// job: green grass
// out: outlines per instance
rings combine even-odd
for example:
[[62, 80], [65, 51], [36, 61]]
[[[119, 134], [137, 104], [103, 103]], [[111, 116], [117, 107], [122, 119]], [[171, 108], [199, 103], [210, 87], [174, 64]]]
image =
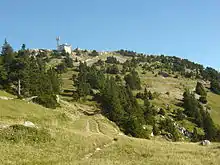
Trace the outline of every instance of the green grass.
[[215, 123], [219, 125], [220, 127], [220, 95], [215, 94], [211, 92], [208, 92], [207, 101], [208, 99], [208, 105], [212, 106], [211, 107], [211, 116]]
[[15, 98], [17, 97], [4, 91], [1, 91], [0, 89], [0, 96], [2, 96], [11, 98]]
[[[15, 99], [16, 100], [0, 100], [0, 125], [5, 124], [15, 126], [22, 123], [27, 120], [32, 122], [38, 126], [38, 130], [21, 127], [12, 130], [4, 129], [3, 132], [0, 128], [0, 132], [12, 138], [17, 138], [16, 143], [9, 141], [0, 139], [0, 164], [26, 164], [30, 165], [35, 164], [86, 164], [95, 164], [99, 165], [110, 164], [217, 164], [220, 160], [220, 144], [213, 144], [207, 147], [203, 147], [196, 143], [173, 143], [162, 140], [148, 140], [132, 138], [122, 135], [118, 135], [119, 130], [115, 124], [111, 122], [101, 115], [87, 116], [80, 113], [77, 109], [93, 109], [97, 108], [92, 105], [85, 105], [78, 103], [61, 104], [62, 106], [55, 110], [48, 109], [38, 105]], [[86, 160], [85, 156], [90, 153], [94, 154]], [[95, 152], [96, 148], [100, 148], [100, 151]], [[38, 136], [39, 142], [32, 142], [35, 141]], [[113, 144], [113, 138], [117, 139]], [[44, 129], [44, 133], [40, 131]]]
[[85, 162], [85, 164], [96, 164], [102, 162], [99, 164], [124, 164], [128, 165], [135, 164], [141, 164], [145, 165], [147, 164], [151, 165], [153, 164], [157, 165], [172, 164], [174, 165], [179, 164], [185, 164], [189, 165], [200, 164], [218, 164], [220, 160], [219, 153], [219, 148], [217, 148], [218, 144], [214, 144], [213, 146], [207, 147], [202, 147], [197, 144], [187, 143], [172, 143], [153, 140], [143, 140], [125, 137], [121, 136], [116, 144], [110, 147], [102, 152], [95, 154], [89, 162]]

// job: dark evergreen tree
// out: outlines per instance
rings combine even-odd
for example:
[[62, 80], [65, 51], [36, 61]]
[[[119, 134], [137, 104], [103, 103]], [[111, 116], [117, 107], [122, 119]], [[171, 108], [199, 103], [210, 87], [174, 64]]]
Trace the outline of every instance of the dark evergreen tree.
[[144, 117], [146, 124], [153, 125], [155, 121], [154, 116], [155, 115], [154, 110], [151, 105], [148, 99], [149, 98], [145, 98], [144, 100], [144, 104], [143, 111]]
[[122, 120], [124, 115], [123, 107], [122, 106], [120, 102], [119, 95], [119, 89], [113, 77], [109, 78], [111, 79], [107, 78], [105, 85], [105, 86], [101, 92], [102, 102], [103, 111], [106, 116], [111, 120], [115, 122], [120, 125], [120, 120]]
[[134, 70], [132, 70], [131, 73], [127, 74], [124, 78], [125, 81], [128, 86], [133, 90], [136, 90], [134, 89], [140, 90], [141, 88], [141, 84], [140, 79], [137, 72]]
[[206, 139], [211, 140], [216, 140], [217, 132], [217, 130], [211, 117], [210, 118], [210, 114], [208, 112], [204, 112], [203, 115], [203, 124], [204, 128], [203, 126], [204, 130]]
[[65, 62], [65, 64], [68, 68], [72, 68], [73, 66], [73, 60], [67, 52], [65, 55], [64, 64]]
[[200, 96], [199, 101], [204, 104], [206, 104], [208, 102], [206, 96]]
[[111, 56], [107, 57], [107, 60], [105, 61], [106, 63], [115, 64], [119, 64], [119, 62], [116, 57]]
[[4, 64], [8, 66], [9, 65], [10, 65], [14, 58], [14, 54], [13, 49], [9, 43], [8, 43], [6, 39], [5, 38], [5, 42], [2, 47], [2, 52], [1, 53], [3, 57], [3, 60]]
[[96, 50], [95, 50], [93, 50], [90, 54], [89, 52], [89, 56], [95, 57], [100, 55], [99, 54]]
[[194, 127], [193, 132], [193, 134], [191, 140], [193, 142], [198, 142], [200, 140], [199, 137], [196, 127]]
[[212, 91], [217, 94], [220, 94], [220, 82], [215, 79], [212, 79], [211, 82], [211, 91]]
[[90, 84], [88, 82], [88, 71], [87, 64], [85, 63], [81, 63], [80, 61], [79, 69], [79, 73], [77, 78], [77, 82], [76, 83], [78, 96], [81, 97], [85, 98], [89, 93], [90, 95], [91, 88]]
[[176, 119], [180, 121], [184, 119], [185, 117], [182, 110], [181, 109], [177, 109], [176, 114]]
[[196, 93], [202, 96], [206, 96], [207, 94], [203, 85], [201, 82], [197, 82], [196, 89]]
[[3, 66], [0, 66], [0, 89], [6, 88], [7, 84], [8, 76], [8, 74], [6, 70]]
[[22, 44], [21, 50], [24, 51], [26, 50], [26, 45], [24, 44]]
[[63, 63], [58, 64], [56, 67], [56, 69], [57, 73], [61, 74], [67, 72], [67, 68], [65, 63], [61, 62]]
[[171, 119], [168, 118], [166, 119], [163, 121], [162, 121], [160, 125], [161, 125], [162, 129], [164, 129], [164, 130], [172, 135], [172, 140], [174, 141], [178, 141], [179, 139], [179, 135]]
[[108, 66], [106, 72], [110, 74], [118, 74], [119, 73], [119, 69], [117, 65], [113, 64], [113, 65]]

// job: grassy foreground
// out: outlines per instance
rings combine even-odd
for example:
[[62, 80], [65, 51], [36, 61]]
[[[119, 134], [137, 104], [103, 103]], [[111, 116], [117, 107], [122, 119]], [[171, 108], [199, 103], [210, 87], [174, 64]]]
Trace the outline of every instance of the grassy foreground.
[[[38, 130], [42, 130], [47, 131], [50, 140], [42, 142], [40, 141], [26, 141], [26, 137], [32, 138], [31, 136], [32, 132], [20, 132], [16, 129], [10, 137], [17, 137], [18, 141], [8, 140], [0, 140], [0, 164], [10, 164], [14, 165], [21, 164], [26, 164], [30, 165], [39, 164], [69, 164], [92, 164], [96, 165], [119, 164], [188, 164], [219, 164], [220, 160], [220, 144], [213, 143], [209, 146], [203, 147], [196, 143], [184, 143], [180, 142], [176, 143], [168, 142], [158, 138], [151, 140], [139, 139], [128, 137], [120, 133], [117, 127], [103, 116], [99, 115], [88, 116], [83, 114], [81, 110], [90, 110], [95, 109], [95, 107], [83, 105], [76, 103], [72, 103], [62, 102], [61, 107], [55, 110], [47, 109], [35, 104], [15, 99], [16, 100], [0, 100], [0, 126], [7, 125], [21, 124], [25, 121], [30, 121], [36, 124]], [[0, 132], [4, 129], [0, 128]], [[41, 134], [39, 134], [40, 139]]]

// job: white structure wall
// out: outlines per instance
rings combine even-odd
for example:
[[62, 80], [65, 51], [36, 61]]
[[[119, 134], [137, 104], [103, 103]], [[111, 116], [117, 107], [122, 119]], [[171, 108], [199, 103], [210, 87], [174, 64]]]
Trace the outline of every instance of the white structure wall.
[[67, 53], [71, 54], [72, 52], [72, 46], [67, 44], [61, 44], [63, 45], [59, 45], [57, 48], [58, 51], [60, 52], [65, 51]]

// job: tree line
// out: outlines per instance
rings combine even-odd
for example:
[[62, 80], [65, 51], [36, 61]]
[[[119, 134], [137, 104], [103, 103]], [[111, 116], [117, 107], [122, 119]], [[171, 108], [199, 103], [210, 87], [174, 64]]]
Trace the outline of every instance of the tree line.
[[33, 56], [29, 50], [28, 51], [23, 43], [21, 50], [14, 52], [10, 44], [6, 40], [2, 48], [1, 57], [0, 55], [1, 60], [0, 67], [0, 88], [17, 95], [19, 98], [37, 96], [34, 100], [36, 102], [50, 108], [55, 108], [58, 104], [56, 100], [56, 96], [60, 91], [61, 81], [60, 77], [55, 68], [47, 68], [45, 59], [39, 55]]

